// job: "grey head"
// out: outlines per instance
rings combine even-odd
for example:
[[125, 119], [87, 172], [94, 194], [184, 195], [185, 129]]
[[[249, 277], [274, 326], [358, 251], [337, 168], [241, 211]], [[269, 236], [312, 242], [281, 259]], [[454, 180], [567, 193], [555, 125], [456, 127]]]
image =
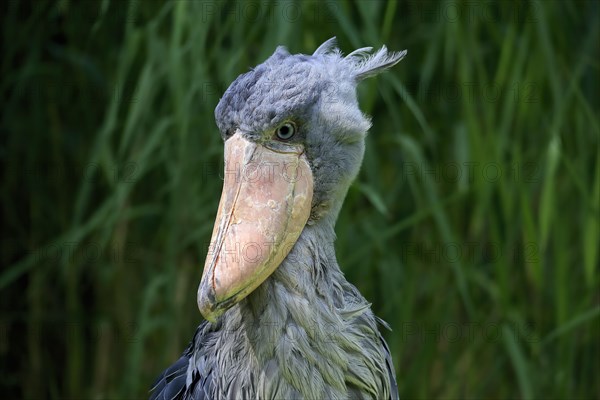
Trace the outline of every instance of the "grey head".
[[[348, 188], [358, 172], [364, 153], [364, 139], [371, 122], [359, 109], [356, 90], [358, 82], [394, 66], [407, 52], [391, 53], [384, 47], [372, 54], [370, 48], [361, 48], [344, 57], [335, 44], [335, 38], [324, 42], [312, 55], [292, 55], [281, 46], [263, 63], [237, 78], [227, 90], [215, 110], [217, 124], [225, 141], [225, 155], [226, 175], [209, 252], [198, 291], [198, 307], [206, 319], [213, 321], [256, 289], [283, 261], [308, 225], [331, 234]], [[247, 170], [263, 166], [274, 166], [273, 173], [258, 180], [245, 179]], [[256, 245], [255, 256], [248, 257], [238, 252]]]
[[[285, 141], [302, 145], [312, 171], [314, 182], [311, 212], [308, 224], [326, 221], [333, 227], [348, 188], [358, 172], [363, 158], [365, 134], [371, 125], [370, 119], [359, 110], [356, 87], [364, 79], [384, 71], [399, 62], [408, 52], [389, 52], [385, 46], [373, 53], [371, 47], [360, 48], [344, 56], [336, 46], [336, 39], [332, 38], [323, 43], [312, 55], [290, 54], [282, 45], [263, 63], [237, 78], [226, 91], [215, 110], [216, 121], [224, 141], [240, 130], [247, 139], [263, 144], [275, 144], [281, 140], [281, 127], [285, 130]], [[288, 138], [290, 128], [292, 136]]]

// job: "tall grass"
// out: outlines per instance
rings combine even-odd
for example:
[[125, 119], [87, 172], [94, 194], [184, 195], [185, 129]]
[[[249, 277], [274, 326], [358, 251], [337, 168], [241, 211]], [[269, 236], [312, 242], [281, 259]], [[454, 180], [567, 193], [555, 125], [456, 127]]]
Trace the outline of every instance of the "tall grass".
[[236, 76], [265, 59], [281, 43], [294, 52], [309, 53], [325, 40], [336, 35], [343, 50], [386, 44], [393, 50], [409, 49], [408, 57], [392, 71], [360, 86], [361, 107], [374, 118], [362, 171], [350, 191], [337, 228], [337, 256], [347, 276], [373, 304], [374, 310], [394, 328], [386, 333], [393, 355], [403, 399], [512, 398], [600, 398], [600, 315], [598, 243], [600, 235], [599, 86], [599, 13], [596, 1], [475, 2], [229, 2], [39, 1], [30, 4], [13, 0], [3, 5], [2, 110], [2, 247], [0, 345], [0, 391], [9, 398], [144, 398], [154, 377], [182, 352], [200, 319], [194, 300], [221, 187], [222, 147], [212, 113], [221, 94]]

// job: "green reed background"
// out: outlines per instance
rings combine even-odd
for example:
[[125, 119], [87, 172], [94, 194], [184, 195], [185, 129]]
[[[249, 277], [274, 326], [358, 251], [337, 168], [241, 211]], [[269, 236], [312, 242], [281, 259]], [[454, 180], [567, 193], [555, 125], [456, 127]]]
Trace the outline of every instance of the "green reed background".
[[337, 35], [342, 51], [385, 44], [393, 50], [408, 49], [408, 56], [390, 72], [362, 84], [359, 91], [361, 108], [373, 117], [363, 168], [348, 197], [337, 227], [337, 256], [346, 274], [394, 330], [385, 333], [392, 350], [402, 399], [522, 398], [527, 399], [600, 398], [600, 342], [599, 243], [600, 165], [599, 4], [595, 1], [484, 2], [442, 1], [209, 2], [196, 0], [170, 1], [6, 1], [2, 6], [2, 269], [0, 273], [0, 384], [3, 398], [144, 398], [155, 376], [180, 355], [201, 319], [194, 300], [221, 190], [222, 146], [212, 114], [220, 96], [237, 75], [267, 58], [280, 43], [294, 52], [310, 53], [326, 39]]

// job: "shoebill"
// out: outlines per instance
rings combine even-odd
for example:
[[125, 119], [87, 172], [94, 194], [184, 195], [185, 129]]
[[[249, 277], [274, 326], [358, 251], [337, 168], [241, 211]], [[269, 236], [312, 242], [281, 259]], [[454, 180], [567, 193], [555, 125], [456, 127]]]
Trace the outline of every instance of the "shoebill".
[[334, 254], [335, 223], [349, 186], [359, 171], [365, 148], [365, 136], [372, 123], [359, 109], [356, 91], [358, 83], [391, 67], [400, 61], [407, 52], [390, 52], [384, 47], [374, 53], [371, 48], [361, 48], [345, 56], [337, 49], [334, 38], [322, 44], [312, 55], [291, 54], [281, 46], [263, 63], [238, 77], [225, 92], [214, 113], [224, 143], [225, 165], [223, 191], [197, 296], [198, 307], [206, 320], [197, 329], [191, 343], [180, 358], [159, 377], [151, 392], [154, 399], [398, 399], [398, 392], [390, 352], [378, 329], [378, 324], [386, 325], [372, 313], [370, 305], [354, 286], [345, 279]]

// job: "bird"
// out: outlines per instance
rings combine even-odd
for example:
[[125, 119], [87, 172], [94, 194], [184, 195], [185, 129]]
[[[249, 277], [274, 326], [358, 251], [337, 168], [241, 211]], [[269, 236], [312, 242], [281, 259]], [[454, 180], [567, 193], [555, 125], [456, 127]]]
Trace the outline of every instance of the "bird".
[[336, 221], [349, 187], [358, 174], [365, 150], [365, 138], [372, 120], [359, 109], [356, 86], [364, 79], [378, 74], [397, 64], [408, 51], [391, 52], [384, 46], [375, 51], [370, 47], [360, 48], [344, 56], [334, 37], [324, 42], [311, 55], [291, 53], [281, 45], [262, 63], [239, 76], [224, 93], [215, 110], [216, 123], [224, 143], [224, 164], [223, 189], [197, 295], [198, 308], [205, 319], [197, 328], [191, 342], [180, 358], [159, 376], [149, 393], [152, 399], [399, 399], [398, 388], [390, 350], [378, 328], [388, 326], [372, 312], [371, 305], [345, 277], [337, 261], [334, 248]]

